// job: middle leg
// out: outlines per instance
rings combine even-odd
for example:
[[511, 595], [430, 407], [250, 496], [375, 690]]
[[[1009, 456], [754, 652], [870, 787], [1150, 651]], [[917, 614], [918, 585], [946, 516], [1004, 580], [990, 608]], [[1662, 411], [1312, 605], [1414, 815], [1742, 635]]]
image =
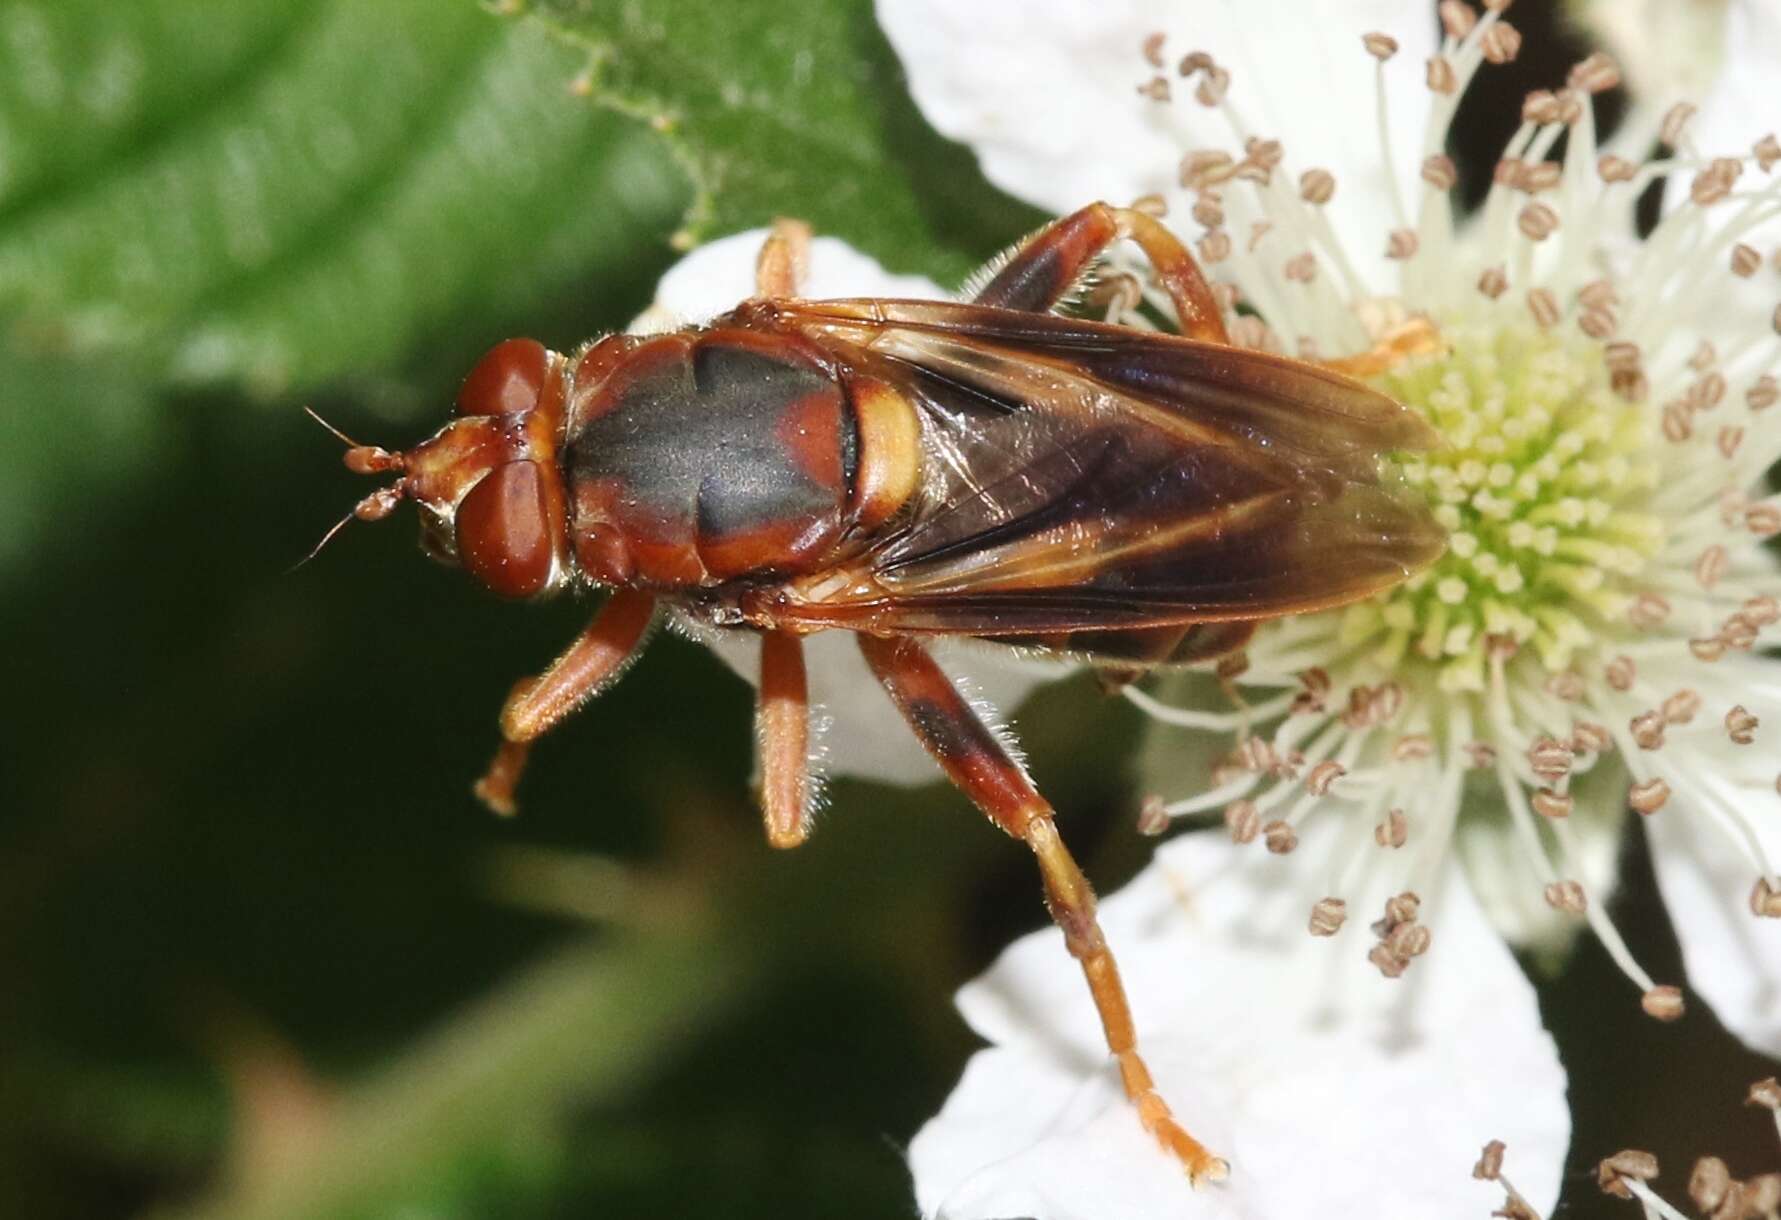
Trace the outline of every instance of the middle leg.
[[880, 638], [862, 634], [857, 639], [868, 663], [920, 739], [954, 783], [1005, 832], [1025, 842], [1033, 852], [1043, 879], [1048, 908], [1083, 972], [1099, 1014], [1107, 1047], [1117, 1061], [1124, 1089], [1145, 1129], [1184, 1164], [1195, 1183], [1220, 1180], [1228, 1174], [1228, 1163], [1211, 1153], [1181, 1126], [1159, 1094], [1138, 1048], [1132, 1016], [1117, 966], [1098, 923], [1093, 889], [1058, 835], [1050, 807], [1008, 752], [965, 702], [919, 642], [909, 637]]

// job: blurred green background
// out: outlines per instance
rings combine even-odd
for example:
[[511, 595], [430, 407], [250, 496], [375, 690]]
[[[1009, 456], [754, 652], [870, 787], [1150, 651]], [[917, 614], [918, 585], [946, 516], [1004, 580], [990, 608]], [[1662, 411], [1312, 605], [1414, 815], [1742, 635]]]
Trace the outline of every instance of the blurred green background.
[[[563, 349], [635, 315], [679, 246], [793, 212], [905, 269], [952, 279], [1036, 221], [920, 123], [866, 4], [557, 1], [524, 15], [459, 0], [58, 1], [0, 4], [0, 740], [0, 1215], [40, 1217], [905, 1216], [912, 1211], [900, 1146], [940, 1104], [973, 1046], [949, 999], [1009, 939], [1044, 922], [1029, 863], [951, 793], [841, 783], [818, 835], [789, 856], [765, 848], [749, 796], [750, 691], [701, 649], [664, 635], [628, 679], [541, 747], [518, 821], [495, 821], [468, 796], [510, 681], [544, 663], [583, 621], [585, 605], [506, 606], [419, 557], [407, 523], [350, 529], [312, 565], [287, 570], [363, 488], [338, 466], [339, 445], [300, 415], [307, 403], [360, 439], [403, 445], [436, 425], [461, 375], [494, 340], [523, 332]], [[1590, 944], [1542, 997], [1573, 1073], [1578, 1169], [1629, 1143], [1681, 1166], [1711, 1148], [1742, 1172], [1768, 1167], [1773, 1150], [1735, 1103], [1767, 1066], [1738, 1050], [1698, 1004], [1678, 1029], [1645, 1024], [1601, 953]], [[1109, 889], [1142, 865], [1127, 768], [1139, 722], [1076, 679], [1042, 693], [1021, 718], [1034, 766], [1091, 873]], [[1657, 975], [1680, 971], [1636, 841], [1618, 914]], [[1576, 56], [1576, 46], [1527, 57], [1469, 129], [1499, 141], [1519, 93]], [[1567, 1215], [1611, 1214], [1579, 1175]]]

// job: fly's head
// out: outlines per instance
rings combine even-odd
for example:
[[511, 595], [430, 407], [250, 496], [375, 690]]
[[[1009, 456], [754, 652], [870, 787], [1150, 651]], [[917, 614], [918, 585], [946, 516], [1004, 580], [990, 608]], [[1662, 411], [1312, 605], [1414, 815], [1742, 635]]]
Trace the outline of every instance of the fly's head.
[[438, 561], [460, 566], [496, 594], [509, 598], [531, 598], [556, 590], [571, 577], [566, 501], [558, 457], [564, 413], [564, 359], [532, 339], [511, 339], [491, 348], [466, 378], [457, 397], [455, 418], [427, 440], [401, 453], [356, 444], [344, 454], [347, 467], [359, 474], [397, 473], [400, 478], [359, 501], [351, 516], [376, 521], [391, 514], [403, 500], [414, 501], [420, 513], [423, 550]]

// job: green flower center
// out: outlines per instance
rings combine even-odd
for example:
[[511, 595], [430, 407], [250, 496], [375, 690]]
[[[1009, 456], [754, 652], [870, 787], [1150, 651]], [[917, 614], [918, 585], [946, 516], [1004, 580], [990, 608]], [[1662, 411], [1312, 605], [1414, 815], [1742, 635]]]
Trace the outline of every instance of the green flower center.
[[1448, 442], [1440, 452], [1413, 456], [1400, 465], [1404, 482], [1425, 496], [1450, 538], [1449, 551], [1435, 565], [1372, 603], [1350, 610], [1345, 634], [1356, 641], [1383, 633], [1377, 659], [1394, 667], [1414, 658], [1436, 667], [1443, 690], [1482, 689], [1486, 677], [1485, 638], [1503, 635], [1531, 648], [1554, 673], [1569, 668], [1576, 653], [1596, 645], [1601, 629], [1622, 619], [1631, 600], [1626, 581], [1642, 572], [1665, 542], [1662, 519], [1640, 510], [1659, 478], [1650, 414], [1614, 393], [1600, 346], [1527, 326], [1475, 321], [1443, 326], [1448, 352], [1404, 363], [1376, 380], [1377, 387], [1424, 414]]

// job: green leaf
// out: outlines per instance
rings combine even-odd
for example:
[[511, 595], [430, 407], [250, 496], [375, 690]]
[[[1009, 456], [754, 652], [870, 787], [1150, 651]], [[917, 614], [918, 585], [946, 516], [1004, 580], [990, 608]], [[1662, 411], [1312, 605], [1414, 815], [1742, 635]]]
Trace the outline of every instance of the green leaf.
[[123, 5], [103, 0], [0, 11], [0, 37], [31, 51], [0, 105], [0, 125], [20, 151], [0, 189], [0, 307], [75, 350], [129, 350], [149, 354], [151, 367], [191, 381], [243, 376], [265, 390], [310, 383], [399, 361], [419, 338], [483, 301], [542, 295], [655, 241], [684, 189], [637, 126], [598, 112], [568, 95], [577, 57], [531, 30], [497, 22], [470, 4], [420, 0], [260, 1], [196, 8], [179, 0]]
[[799, 0], [714, 6], [707, 0], [537, 0], [529, 12], [589, 53], [589, 85], [596, 100], [649, 121], [682, 159], [698, 190], [680, 239], [685, 245], [712, 235], [762, 225], [778, 215], [799, 215], [821, 231], [843, 237], [898, 270], [917, 270], [955, 282], [1044, 218], [985, 183], [968, 151], [933, 134], [910, 101], [898, 64], [864, 0]]
[[513, 331], [552, 329], [567, 344], [634, 314], [672, 253], [665, 243], [689, 192], [671, 157], [642, 125], [571, 94], [584, 57], [537, 29], [499, 21], [469, 0], [244, 0], [200, 6], [185, 0], [58, 0], [0, 4], [0, 43], [10, 70], [0, 76], [0, 469], [0, 575], [14, 572], [77, 517], [103, 520], [166, 464], [190, 387], [241, 385], [247, 400], [294, 412], [291, 393], [335, 382], [390, 414], [418, 420], [489, 342]]

